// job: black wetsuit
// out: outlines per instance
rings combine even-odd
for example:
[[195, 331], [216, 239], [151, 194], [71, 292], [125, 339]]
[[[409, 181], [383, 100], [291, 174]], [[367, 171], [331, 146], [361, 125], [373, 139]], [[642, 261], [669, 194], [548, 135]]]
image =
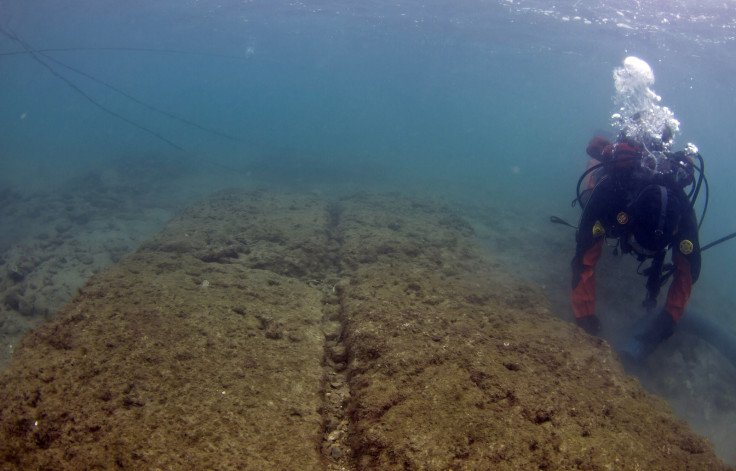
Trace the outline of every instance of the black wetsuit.
[[[579, 318], [595, 315], [595, 280], [594, 267], [600, 256], [605, 237], [618, 239], [622, 253], [636, 252], [640, 259], [651, 258], [653, 268], [650, 272], [647, 283], [647, 300], [645, 304], [649, 309], [654, 307], [660, 286], [661, 270], [667, 250], [672, 247], [672, 258], [674, 265], [674, 277], [669, 289], [665, 309], [677, 322], [682, 317], [692, 286], [698, 278], [701, 264], [697, 220], [689, 199], [682, 189], [667, 188], [666, 197], [678, 199], [674, 204], [679, 209], [676, 224], [661, 235], [660, 249], [646, 250], [633, 236], [639, 223], [632, 215], [631, 204], [647, 183], [633, 178], [628, 174], [613, 174], [605, 175], [597, 184], [586, 203], [576, 236], [576, 253], [572, 261], [572, 301], [575, 317]], [[660, 214], [650, 214], [654, 221]]]

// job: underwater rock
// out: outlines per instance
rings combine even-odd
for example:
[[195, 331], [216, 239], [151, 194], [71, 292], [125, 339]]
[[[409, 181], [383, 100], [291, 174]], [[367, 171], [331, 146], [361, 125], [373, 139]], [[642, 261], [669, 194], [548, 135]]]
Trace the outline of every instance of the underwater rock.
[[[0, 384], [0, 469], [81, 469], [126, 467], [136, 469], [298, 469], [302, 470], [397, 469], [731, 469], [716, 458], [711, 445], [675, 417], [664, 401], [648, 395], [634, 378], [626, 375], [607, 344], [554, 317], [539, 289], [498, 270], [487, 255], [478, 250], [468, 225], [440, 205], [395, 196], [363, 195], [333, 201], [314, 196], [232, 191], [219, 193], [190, 208], [137, 251], [94, 277], [58, 316], [25, 336]], [[225, 246], [238, 255], [205, 260]]]

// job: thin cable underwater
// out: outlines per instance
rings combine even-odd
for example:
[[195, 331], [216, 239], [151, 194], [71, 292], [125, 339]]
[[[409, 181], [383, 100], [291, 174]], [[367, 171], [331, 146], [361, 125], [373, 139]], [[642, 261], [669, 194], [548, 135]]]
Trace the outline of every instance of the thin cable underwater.
[[0, 27], [0, 33], [17, 42], [31, 55], [31, 57], [54, 76], [66, 83], [70, 88], [82, 96], [97, 108], [110, 115], [135, 127], [153, 136], [177, 150], [184, 152], [184, 148], [154, 131], [125, 117], [118, 113], [106, 107], [91, 97], [70, 80], [62, 75], [43, 60], [41, 58], [30, 45], [18, 37], [15, 33], [7, 31], [5, 28]]
[[50, 62], [78, 74], [103, 86], [145, 108], [192, 127], [211, 134], [234, 141], [248, 142], [242, 139], [197, 123], [146, 103], [122, 90], [81, 70], [68, 65], [46, 54], [48, 52], [55, 52], [89, 50], [109, 50], [141, 52], [171, 53], [176, 54], [213, 57], [242, 60], [247, 60], [247, 58], [229, 55], [213, 53], [200, 53], [171, 49], [139, 48], [96, 48], [92, 47], [82, 48], [57, 48], [35, 49], [13, 32], [0, 26], [0, 33], [21, 45], [24, 50], [4, 53], [0, 53], [0, 56], [27, 54], [46, 69], [54, 76], [61, 80], [73, 90], [82, 96], [99, 109], [110, 115], [154, 136], [179, 151], [185, 151], [184, 148], [157, 132], [122, 115], [98, 102], [68, 78], [62, 75], [46, 61]]
[[[38, 53], [61, 52], [92, 51], [110, 51], [133, 52], [144, 52], [186, 55], [204, 57], [210, 57], [235, 60], [248, 61], [248, 57], [216, 53], [200, 52], [172, 49], [136, 47], [71, 47], [69, 48], [53, 48], [33, 49]], [[7, 56], [28, 54], [30, 52], [25, 51], [13, 51], [0, 53], [0, 56]]]
[[163, 115], [182, 123], [212, 134], [232, 140], [240, 141], [241, 139], [219, 131], [209, 128], [156, 107], [148, 104], [133, 96], [83, 71], [63, 63], [45, 54], [41, 54], [47, 59], [55, 63], [60, 66], [72, 71], [89, 79], [123, 96], [145, 108]]

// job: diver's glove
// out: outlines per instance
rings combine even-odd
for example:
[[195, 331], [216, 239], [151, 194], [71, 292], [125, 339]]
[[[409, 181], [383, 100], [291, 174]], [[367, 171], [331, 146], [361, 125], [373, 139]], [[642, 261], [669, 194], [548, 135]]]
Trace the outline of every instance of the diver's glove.
[[673, 335], [676, 323], [672, 316], [665, 310], [661, 310], [658, 314], [654, 315], [649, 314], [644, 316], [634, 325], [623, 346], [620, 352], [623, 361], [635, 364], [643, 360], [657, 348], [660, 343]]

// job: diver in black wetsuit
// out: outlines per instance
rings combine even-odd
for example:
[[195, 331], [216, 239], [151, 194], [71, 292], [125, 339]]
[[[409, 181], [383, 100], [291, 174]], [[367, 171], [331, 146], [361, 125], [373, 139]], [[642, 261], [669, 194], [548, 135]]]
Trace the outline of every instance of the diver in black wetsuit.
[[[578, 199], [584, 208], [576, 235], [576, 252], [572, 262], [572, 287], [571, 300], [576, 322], [589, 333], [596, 334], [601, 326], [595, 312], [595, 264], [599, 260], [605, 239], [617, 239], [616, 251], [633, 254], [642, 262], [649, 259], [651, 263], [645, 272], [647, 276], [647, 295], [643, 304], [649, 313], [636, 326], [621, 354], [639, 361], [655, 350], [658, 345], [673, 334], [676, 323], [682, 318], [693, 285], [699, 276], [701, 263], [697, 221], [691, 201], [683, 189], [694, 183], [693, 156], [691, 151], [672, 153], [661, 150], [651, 151], [646, 145], [621, 137], [615, 145], [602, 138], [595, 137], [586, 150], [593, 160], [601, 163], [597, 170], [589, 173], [585, 189]], [[656, 312], [657, 298], [662, 284], [668, 277], [663, 272], [665, 256], [672, 248], [672, 268], [668, 270], [673, 276], [664, 308]]]

